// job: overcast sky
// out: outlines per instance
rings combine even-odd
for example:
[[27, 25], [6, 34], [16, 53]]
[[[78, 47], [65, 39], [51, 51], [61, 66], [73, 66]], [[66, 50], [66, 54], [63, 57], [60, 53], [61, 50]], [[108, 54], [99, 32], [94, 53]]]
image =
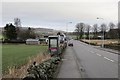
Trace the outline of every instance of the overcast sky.
[[[75, 27], [75, 24], [80, 22], [84, 22], [84, 23], [92, 25], [96, 23], [100, 24], [104, 22], [108, 24], [110, 22], [112, 22], [117, 23], [118, 19], [118, 1], [120, 0], [78, 0], [80, 1], [76, 0], [72, 1], [73, 0], [69, 0], [69, 3], [68, 0], [60, 1], [61, 0], [57, 1], [51, 0], [48, 2], [48, 0], [29, 0], [29, 3], [28, 0], [18, 0], [18, 2], [17, 2], [14, 0], [9, 0], [9, 3], [8, 0], [3, 0], [2, 7], [2, 22], [1, 26], [5, 26], [5, 24], [11, 22], [13, 23], [14, 19], [15, 18], [17, 17], [21, 19], [21, 22], [22, 26], [29, 27], [27, 26], [38, 27], [50, 28], [54, 29], [67, 31], [66, 30], [66, 26], [68, 27], [68, 31], [74, 31]], [[97, 20], [96, 17], [100, 17], [104, 19], [105, 20]], [[71, 24], [68, 22], [72, 22]]]

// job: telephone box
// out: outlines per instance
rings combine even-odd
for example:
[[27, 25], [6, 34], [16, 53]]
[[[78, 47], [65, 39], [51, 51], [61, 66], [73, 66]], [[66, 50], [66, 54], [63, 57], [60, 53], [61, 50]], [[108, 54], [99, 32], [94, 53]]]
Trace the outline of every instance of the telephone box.
[[59, 53], [59, 37], [57, 36], [49, 36], [48, 39], [49, 43], [48, 41], [49, 45], [48, 43], [48, 49], [51, 56], [57, 55], [58, 57]]

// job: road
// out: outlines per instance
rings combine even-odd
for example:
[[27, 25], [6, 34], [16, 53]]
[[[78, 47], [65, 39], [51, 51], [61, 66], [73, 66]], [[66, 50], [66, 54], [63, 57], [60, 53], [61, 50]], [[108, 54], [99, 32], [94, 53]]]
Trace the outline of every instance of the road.
[[73, 53], [76, 57], [79, 64], [80, 64], [79, 66], [81, 69], [81, 73], [83, 78], [118, 78], [118, 55], [116, 54], [105, 51], [98, 49], [95, 48], [95, 47], [84, 43], [76, 40], [72, 40], [71, 43], [72, 41], [74, 45], [72, 49], [73, 49], [74, 53]]

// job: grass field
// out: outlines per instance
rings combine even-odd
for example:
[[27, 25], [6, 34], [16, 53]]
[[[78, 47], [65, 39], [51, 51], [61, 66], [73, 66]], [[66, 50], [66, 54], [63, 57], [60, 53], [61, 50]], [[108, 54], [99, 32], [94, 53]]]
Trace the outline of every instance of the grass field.
[[1, 78], [2, 70], [2, 45], [0, 43], [0, 76]]
[[17, 66], [17, 67], [22, 65], [26, 63], [28, 59], [28, 57], [34, 56], [38, 54], [39, 53], [43, 53], [45, 50], [46, 52], [47, 46], [33, 45], [17, 44], [19, 45], [15, 44], [17, 45], [9, 44], [4, 44], [2, 47], [2, 71], [4, 74], [6, 70], [7, 72], [9, 66], [10, 67]]
[[[112, 44], [117, 43], [118, 43], [118, 40], [116, 39], [106, 39], [105, 41], [104, 39], [104, 44], [109, 44], [114, 43]], [[88, 40], [84, 39], [86, 40], [83, 39], [83, 41], [93, 43], [95, 43], [99, 45], [103, 43], [103, 40], [94, 40], [90, 39], [92, 40]]]
[[4, 38], [3, 37], [0, 33], [0, 39]]

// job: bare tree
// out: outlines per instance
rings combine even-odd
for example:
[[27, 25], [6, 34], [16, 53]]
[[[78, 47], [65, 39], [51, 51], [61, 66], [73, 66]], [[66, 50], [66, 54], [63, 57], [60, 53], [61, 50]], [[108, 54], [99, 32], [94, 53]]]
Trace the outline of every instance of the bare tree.
[[117, 27], [118, 25], [118, 40], [119, 38], [118, 42], [120, 45], [120, 23], [119, 21]]
[[76, 25], [76, 29], [75, 30], [77, 33], [77, 39], [81, 39], [83, 35], [84, 31], [85, 24], [83, 23], [79, 23], [77, 24]]
[[109, 25], [110, 29], [114, 29], [115, 25], [114, 23], [110, 22]]
[[21, 31], [20, 33], [21, 29], [20, 26], [21, 28], [21, 20], [18, 18], [14, 18], [14, 24], [16, 28], [17, 35], [17, 39], [21, 39], [20, 38], [21, 33], [20, 35]]
[[15, 27], [21, 27], [21, 20], [18, 18], [14, 18], [14, 23]]
[[94, 23], [93, 28], [94, 39], [96, 39], [98, 34], [98, 26], [99, 25], [95, 24]]
[[114, 33], [113, 28], [114, 30], [115, 24], [111, 22], [109, 24], [110, 31], [109, 29], [109, 35], [111, 39], [113, 39], [115, 35], [112, 33]]

